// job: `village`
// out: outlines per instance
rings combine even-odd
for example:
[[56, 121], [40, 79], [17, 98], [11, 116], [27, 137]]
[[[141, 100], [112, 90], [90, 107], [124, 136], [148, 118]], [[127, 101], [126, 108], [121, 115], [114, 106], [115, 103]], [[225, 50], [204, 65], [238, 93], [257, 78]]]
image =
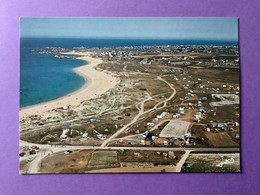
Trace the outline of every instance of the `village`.
[[[234, 46], [136, 46], [134, 47], [93, 48], [77, 47], [72, 50], [83, 53], [90, 52], [93, 58], [100, 58], [104, 61], [95, 69], [114, 75], [120, 79], [120, 84], [97, 98], [86, 101], [75, 107], [67, 106], [52, 110], [40, 116], [36, 115], [20, 120], [20, 139], [23, 144], [20, 148], [20, 160], [24, 173], [30, 172], [29, 166], [37, 155], [41, 162], [40, 173], [51, 171], [49, 167], [57, 167], [64, 156], [72, 168], [65, 167], [62, 172], [75, 172], [79, 171], [90, 172], [99, 172], [97, 170], [138, 172], [146, 168], [148, 172], [154, 170], [165, 172], [180, 172], [183, 166], [189, 167], [189, 156], [196, 155], [208, 158], [198, 152], [210, 153], [208, 155], [236, 156], [234, 163], [219, 163], [217, 172], [225, 171], [225, 166], [239, 165], [239, 158], [238, 154], [240, 145], [240, 109], [239, 65], [238, 48]], [[58, 48], [46, 48], [38, 52], [43, 55], [50, 54], [59, 60], [64, 60], [75, 57], [62, 54], [68, 49]], [[69, 157], [71, 155], [78, 156], [81, 160], [82, 167], [75, 168]], [[47, 158], [52, 163], [48, 164]]]

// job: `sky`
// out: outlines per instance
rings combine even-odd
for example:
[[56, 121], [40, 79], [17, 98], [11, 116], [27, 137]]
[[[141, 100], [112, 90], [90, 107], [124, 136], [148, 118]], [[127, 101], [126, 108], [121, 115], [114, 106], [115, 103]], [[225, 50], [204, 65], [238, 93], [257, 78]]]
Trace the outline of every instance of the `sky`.
[[238, 41], [238, 18], [164, 18], [160, 18], [20, 18], [20, 33], [21, 37], [38, 37], [85, 38], [136, 38], [159, 39], [192, 39], [215, 40], [225, 40]]

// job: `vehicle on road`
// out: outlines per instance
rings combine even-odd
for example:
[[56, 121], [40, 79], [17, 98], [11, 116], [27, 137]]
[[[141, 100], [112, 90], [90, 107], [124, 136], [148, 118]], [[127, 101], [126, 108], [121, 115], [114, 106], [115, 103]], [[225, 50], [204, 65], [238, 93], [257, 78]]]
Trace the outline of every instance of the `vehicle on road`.
[[70, 150], [68, 150], [63, 153], [65, 154], [69, 154], [73, 152]]

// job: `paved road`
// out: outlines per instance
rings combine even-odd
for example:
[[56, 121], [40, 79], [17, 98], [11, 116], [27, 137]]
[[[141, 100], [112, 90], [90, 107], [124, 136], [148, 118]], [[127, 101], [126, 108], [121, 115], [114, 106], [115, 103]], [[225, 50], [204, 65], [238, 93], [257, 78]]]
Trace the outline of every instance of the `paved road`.
[[238, 152], [240, 151], [240, 148], [202, 148], [174, 147], [113, 147], [91, 146], [87, 146], [59, 145], [51, 145], [45, 144], [47, 145], [41, 144], [34, 144], [26, 142], [22, 142], [21, 146], [28, 145], [36, 145], [42, 149], [42, 148], [51, 149], [51, 150], [53, 153], [61, 151], [69, 150], [84, 149], [96, 149], [115, 150], [124, 150], [122, 149], [129, 150], [143, 150], [162, 151], [185, 151], [187, 150], [207, 152], [221, 152], [225, 151]]
[[47, 155], [52, 153], [52, 150], [50, 149], [45, 148], [45, 149], [40, 150], [35, 157], [31, 162], [28, 170], [29, 173], [38, 173], [38, 169], [39, 170], [42, 159], [47, 156]]

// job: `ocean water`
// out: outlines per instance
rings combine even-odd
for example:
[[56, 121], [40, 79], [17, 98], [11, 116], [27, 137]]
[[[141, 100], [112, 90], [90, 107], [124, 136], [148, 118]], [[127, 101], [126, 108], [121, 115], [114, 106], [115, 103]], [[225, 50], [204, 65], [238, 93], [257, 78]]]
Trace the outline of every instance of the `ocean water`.
[[20, 107], [24, 107], [52, 100], [65, 95], [69, 93], [74, 91], [84, 85], [85, 81], [86, 80], [71, 70], [74, 68], [86, 64], [86, 62], [84, 61], [73, 59], [55, 59], [53, 54], [47, 55], [33, 54], [32, 49], [40, 48], [44, 48], [42, 41], [36, 40], [31, 41], [27, 41], [21, 40], [20, 63]]
[[73, 68], [86, 64], [86, 62], [75, 59], [55, 59], [53, 54], [41, 55], [32, 53], [32, 50], [43, 49], [48, 46], [51, 47], [60, 47], [70, 49], [74, 47], [107, 47], [120, 46], [165, 45], [222, 45], [224, 46], [237, 45], [237, 42], [233, 41], [199, 40], [163, 40], [141, 39], [81, 39], [77, 38], [73, 39], [69, 38], [21, 38], [20, 43], [20, 107], [24, 107], [48, 101], [58, 98], [79, 89], [86, 81], [80, 76], [73, 72]]

